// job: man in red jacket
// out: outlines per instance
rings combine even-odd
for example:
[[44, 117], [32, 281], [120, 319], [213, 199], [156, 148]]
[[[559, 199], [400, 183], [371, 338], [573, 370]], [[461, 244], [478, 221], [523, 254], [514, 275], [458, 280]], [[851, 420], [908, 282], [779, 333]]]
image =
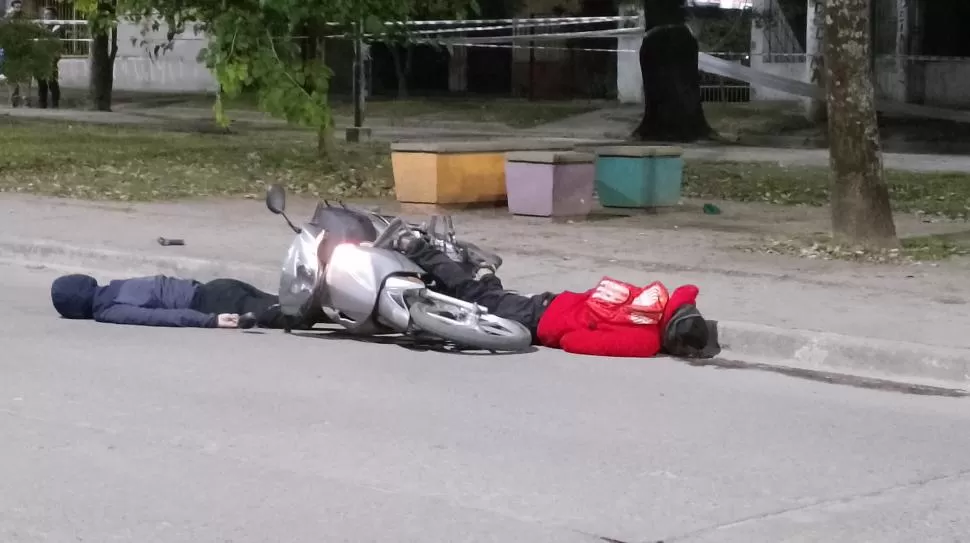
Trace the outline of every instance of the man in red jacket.
[[493, 314], [519, 322], [531, 330], [535, 341], [547, 347], [560, 348], [570, 353], [619, 357], [652, 357], [661, 352], [678, 357], [696, 357], [707, 346], [709, 335], [707, 324], [695, 306], [699, 290], [695, 285], [683, 285], [671, 293], [658, 281], [642, 287], [604, 277], [596, 287], [585, 292], [546, 293], [532, 296], [525, 296], [506, 290], [490, 265], [481, 262], [476, 273], [455, 262], [423, 238], [408, 235], [399, 240], [398, 249], [430, 274], [446, 293], [468, 302], [480, 304]]

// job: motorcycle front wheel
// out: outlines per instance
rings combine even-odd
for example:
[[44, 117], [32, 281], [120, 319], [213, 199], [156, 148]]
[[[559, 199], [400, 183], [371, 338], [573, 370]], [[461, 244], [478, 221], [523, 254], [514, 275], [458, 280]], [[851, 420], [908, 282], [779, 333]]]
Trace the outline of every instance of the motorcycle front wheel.
[[421, 300], [411, 305], [410, 312], [413, 323], [423, 331], [451, 342], [460, 347], [474, 348], [492, 351], [502, 351], [511, 352], [528, 350], [532, 343], [532, 336], [530, 331], [520, 323], [488, 314], [484, 314], [469, 319], [457, 308], [433, 301]]

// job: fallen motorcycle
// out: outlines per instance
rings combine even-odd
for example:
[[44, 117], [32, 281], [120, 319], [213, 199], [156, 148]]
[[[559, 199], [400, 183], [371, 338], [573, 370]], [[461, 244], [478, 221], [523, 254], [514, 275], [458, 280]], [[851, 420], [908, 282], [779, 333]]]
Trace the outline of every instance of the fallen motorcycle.
[[270, 211], [283, 217], [296, 234], [284, 260], [279, 289], [280, 307], [284, 315], [303, 318], [307, 311], [319, 310], [329, 323], [336, 324], [357, 335], [401, 334], [417, 339], [436, 339], [448, 341], [459, 347], [499, 351], [521, 351], [531, 346], [531, 332], [519, 323], [490, 314], [484, 307], [435, 292], [426, 272], [393, 248], [394, 241], [407, 230], [428, 237], [456, 261], [466, 260], [471, 252], [481, 258], [494, 258], [500, 265], [500, 260], [471, 244], [456, 242], [450, 218], [444, 236], [438, 236], [434, 227], [411, 224], [403, 220], [344, 206], [318, 205], [310, 221], [300, 227], [295, 226], [285, 214], [285, 191], [279, 184], [267, 187], [266, 206]]

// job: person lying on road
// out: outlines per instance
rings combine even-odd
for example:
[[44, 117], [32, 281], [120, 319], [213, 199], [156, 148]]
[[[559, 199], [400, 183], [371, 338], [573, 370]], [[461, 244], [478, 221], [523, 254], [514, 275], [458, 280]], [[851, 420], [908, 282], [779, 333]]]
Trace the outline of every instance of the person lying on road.
[[132, 325], [176, 327], [225, 328], [250, 328], [254, 326], [269, 328], [283, 328], [285, 316], [280, 312], [277, 296], [264, 292], [249, 284], [233, 279], [217, 279], [206, 283], [161, 275], [112, 281], [101, 287], [95, 278], [87, 275], [73, 274], [58, 277], [51, 286], [51, 299], [55, 309], [62, 317], [72, 319], [93, 319], [99, 322]]
[[495, 315], [521, 323], [532, 331], [535, 342], [548, 347], [559, 348], [571, 353], [618, 357], [652, 357], [661, 352], [677, 357], [697, 357], [707, 345], [710, 336], [707, 324], [695, 305], [699, 290], [695, 285], [684, 285], [669, 293], [662, 283], [655, 282], [643, 288], [606, 277], [594, 288], [585, 292], [546, 293], [527, 297], [506, 290], [488, 263], [480, 263], [478, 272], [458, 264], [422, 237], [407, 233], [397, 240], [396, 248], [431, 275], [446, 293], [465, 301], [479, 304]]

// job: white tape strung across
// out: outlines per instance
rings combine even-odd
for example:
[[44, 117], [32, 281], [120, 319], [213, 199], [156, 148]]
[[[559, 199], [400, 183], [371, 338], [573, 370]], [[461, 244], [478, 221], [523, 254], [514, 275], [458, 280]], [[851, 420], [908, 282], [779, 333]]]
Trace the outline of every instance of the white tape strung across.
[[[533, 49], [544, 50], [575, 51], [606, 52], [606, 53], [627, 52], [637, 53], [633, 50], [620, 50], [613, 48], [590, 48], [568, 47], [544, 46], [529, 46], [509, 44], [494, 44], [468, 43], [450, 42], [446, 45], [457, 47], [485, 48], [508, 49]], [[418, 40], [417, 43], [440, 43], [435, 40]]]
[[[698, 57], [698, 66], [701, 71], [743, 81], [798, 96], [822, 100], [826, 99], [823, 90], [816, 85], [759, 71], [737, 63], [721, 59], [705, 53], [700, 53]], [[880, 99], [875, 102], [877, 110], [885, 113], [966, 123], [970, 123], [970, 111], [963, 111], [904, 103]]]
[[[634, 28], [618, 29], [570, 32], [550, 33], [525, 34], [502, 36], [472, 37], [466, 37], [452, 40], [470, 43], [493, 43], [552, 40], [557, 40], [581, 38], [614, 38], [627, 35], [635, 34], [642, 35], [642, 30]], [[448, 43], [450, 39], [443, 39], [442, 43]]]
[[449, 20], [395, 21], [389, 21], [383, 24], [388, 25], [425, 26], [473, 25], [488, 24], [512, 24], [527, 25], [531, 24], [540, 25], [560, 23], [582, 24], [586, 23], [632, 21], [638, 21], [638, 17], [630, 16], [601, 16], [599, 17], [569, 17], [527, 18], [487, 19]]
[[433, 29], [413, 30], [408, 33], [414, 35], [435, 35], [444, 34], [467, 33], [483, 32], [501, 30], [513, 30], [520, 31], [538, 27], [561, 26], [566, 26], [584, 24], [596, 24], [585, 21], [557, 21], [559, 22], [527, 23], [503, 24], [499, 25], [456, 27]]

